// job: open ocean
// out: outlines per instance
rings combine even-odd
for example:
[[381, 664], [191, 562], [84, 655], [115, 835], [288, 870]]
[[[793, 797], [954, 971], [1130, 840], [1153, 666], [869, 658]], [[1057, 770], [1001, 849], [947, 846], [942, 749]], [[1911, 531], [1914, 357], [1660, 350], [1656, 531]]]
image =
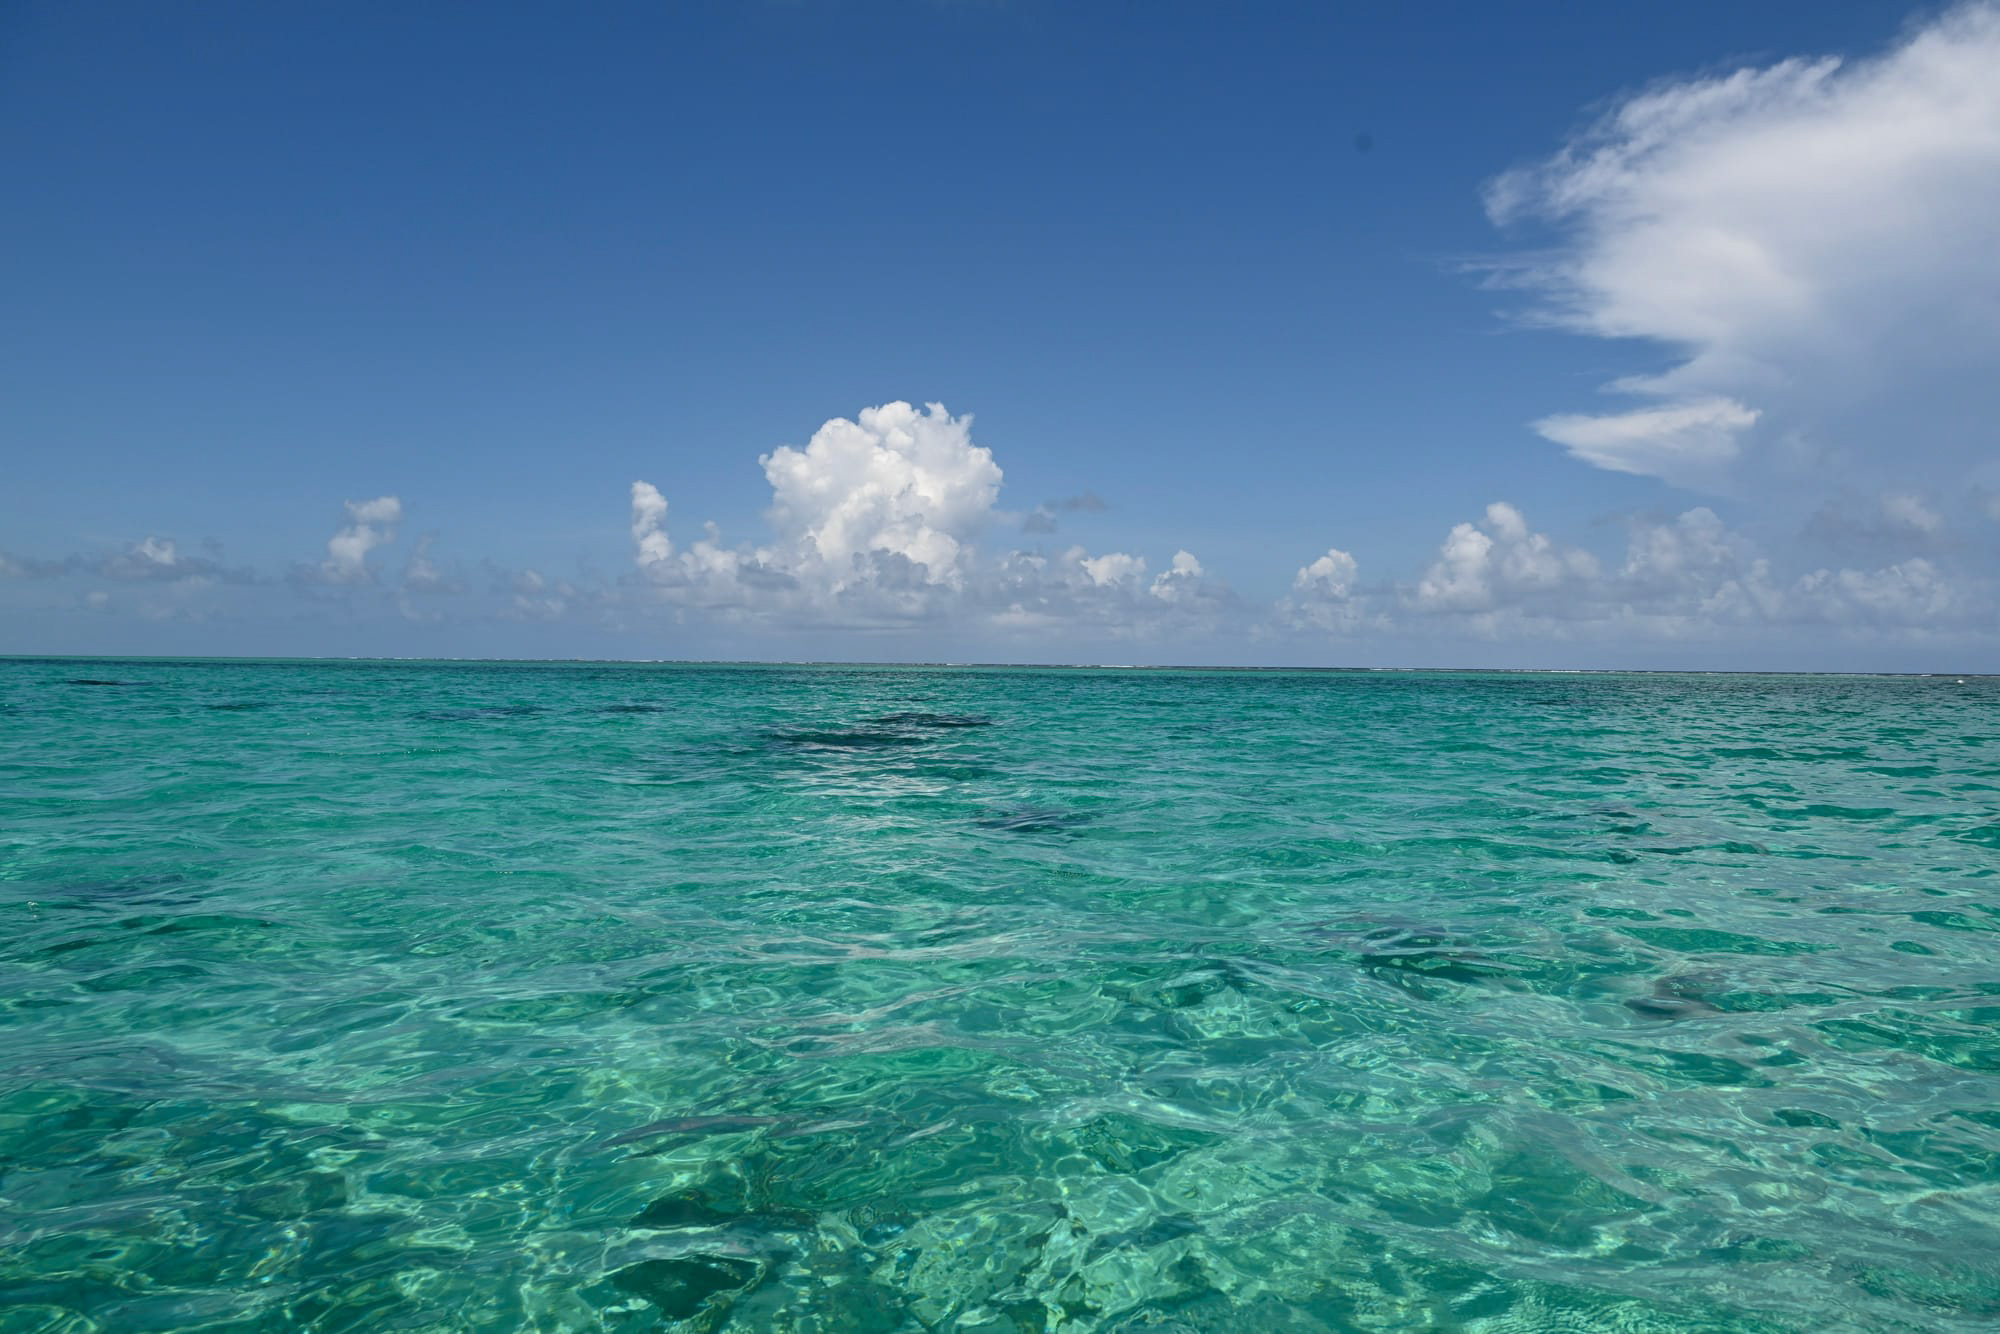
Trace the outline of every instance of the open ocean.
[[0, 662], [0, 1330], [1010, 1330], [1925, 1331], [1991, 1329], [2000, 1321], [2000, 682], [1992, 679], [9, 659]]

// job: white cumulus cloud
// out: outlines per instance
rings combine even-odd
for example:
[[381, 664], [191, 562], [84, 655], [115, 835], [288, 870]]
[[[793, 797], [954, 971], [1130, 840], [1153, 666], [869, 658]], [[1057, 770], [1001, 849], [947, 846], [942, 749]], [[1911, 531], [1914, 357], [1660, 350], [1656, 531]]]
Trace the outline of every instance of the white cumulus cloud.
[[1176, 551], [1168, 570], [1161, 572], [1154, 580], [1149, 591], [1155, 598], [1171, 602], [1184, 601], [1199, 586], [1205, 572], [1198, 558], [1192, 552], [1183, 549]]
[[631, 531], [635, 547], [635, 558], [642, 567], [661, 564], [672, 558], [673, 546], [664, 528], [669, 504], [656, 486], [644, 481], [633, 481], [631, 488]]
[[1479, 611], [1529, 598], [1548, 598], [1598, 574], [1598, 561], [1589, 551], [1560, 547], [1545, 534], [1531, 531], [1522, 513], [1506, 501], [1489, 504], [1482, 523], [1459, 523], [1449, 532], [1436, 558], [1415, 589], [1412, 605], [1424, 611]]
[[[1206, 624], [1231, 603], [1228, 592], [1184, 549], [1150, 582], [1145, 557], [1120, 550], [1095, 554], [1078, 544], [1056, 554], [1016, 549], [982, 553], [979, 541], [1002, 526], [997, 503], [1004, 475], [990, 451], [972, 439], [970, 415], [954, 416], [941, 405], [894, 402], [824, 423], [801, 449], [783, 445], [758, 460], [772, 491], [769, 541], [729, 545], [713, 524], [685, 548], [674, 545], [665, 526], [669, 502], [654, 484], [642, 480], [631, 485], [631, 532], [638, 580], [655, 596], [675, 606], [782, 625], [892, 626], [931, 622], [1008, 630], [1087, 624], [1114, 636]], [[1104, 503], [1089, 495], [1045, 505], [1035, 513], [1098, 511]]]
[[1279, 603], [1278, 619], [1290, 628], [1343, 632], [1351, 631], [1360, 624], [1363, 614], [1363, 602], [1357, 590], [1359, 563], [1353, 555], [1338, 548], [1329, 548], [1327, 552], [1299, 569], [1294, 576], [1290, 596]]
[[1086, 572], [1094, 586], [1103, 587], [1124, 584], [1135, 584], [1143, 580], [1147, 565], [1143, 557], [1117, 552], [1091, 557], [1084, 553], [1082, 548], [1073, 548], [1073, 554], [1077, 564]]
[[1003, 476], [988, 450], [971, 442], [971, 416], [954, 417], [936, 402], [921, 410], [897, 401], [824, 423], [802, 451], [785, 445], [759, 459], [774, 494], [770, 513], [789, 570], [834, 592], [879, 577], [885, 556], [909, 578], [927, 584], [960, 588], [965, 578], [966, 546], [989, 522]]
[[1436, 623], [1455, 624], [1487, 638], [1550, 635], [1573, 640], [1638, 635], [1654, 639], [1721, 640], [1757, 630], [1781, 637], [1797, 626], [1816, 626], [1857, 633], [1980, 628], [1990, 600], [1978, 583], [1955, 578], [1927, 559], [1912, 558], [1877, 568], [1816, 568], [1792, 577], [1779, 576], [1771, 559], [1707, 507], [1695, 507], [1671, 518], [1638, 518], [1630, 523], [1625, 558], [1615, 567], [1530, 529], [1515, 507], [1496, 501], [1480, 523], [1460, 523], [1450, 531], [1426, 575], [1404, 595], [1404, 606]]
[[321, 579], [333, 583], [362, 583], [372, 579], [373, 573], [367, 562], [368, 553], [394, 539], [396, 526], [402, 518], [402, 504], [396, 496], [383, 496], [364, 501], [345, 501], [348, 520], [327, 542], [327, 557], [318, 568]]

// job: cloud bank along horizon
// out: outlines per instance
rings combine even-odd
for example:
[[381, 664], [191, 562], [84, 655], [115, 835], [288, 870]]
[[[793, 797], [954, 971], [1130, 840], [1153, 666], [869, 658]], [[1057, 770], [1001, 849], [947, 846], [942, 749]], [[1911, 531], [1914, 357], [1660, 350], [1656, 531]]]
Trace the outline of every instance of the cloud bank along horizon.
[[1976, 3], [1943, 13], [1870, 59], [1792, 58], [1655, 84], [1616, 103], [1544, 159], [1500, 173], [1484, 186], [1485, 211], [1517, 248], [1470, 265], [1517, 326], [1662, 350], [1665, 369], [1610, 379], [1605, 402], [1552, 403], [1511, 448], [1560, 447], [1581, 466], [1657, 481], [1652, 499], [1606, 518], [1618, 535], [1561, 538], [1534, 526], [1532, 497], [1497, 496], [1477, 514], [1439, 514], [1435, 552], [1413, 568], [1379, 567], [1341, 535], [1337, 495], [1319, 541], [1239, 572], [1248, 594], [1200, 559], [1201, 532], [1150, 550], [1101, 549], [1078, 536], [1113, 508], [1096, 491], [1006, 508], [1001, 461], [973, 437], [973, 416], [896, 400], [862, 408], [756, 457], [769, 493], [762, 532], [747, 537], [678, 518], [692, 506], [665, 472], [629, 483], [629, 564], [567, 571], [454, 556], [449, 533], [428, 529], [402, 542], [423, 501], [396, 492], [343, 501], [323, 551], [271, 576], [225, 560], [221, 545], [156, 533], [66, 557], [0, 554], [0, 578], [76, 615], [184, 625], [283, 617], [287, 598], [326, 610], [340, 624], [555, 623], [624, 637], [638, 657], [662, 646], [747, 645], [864, 645], [889, 657], [935, 643], [1036, 658], [1074, 646], [1132, 644], [1132, 657], [1292, 661], [1481, 652], [1480, 646], [1557, 645], [1573, 657], [1670, 645], [1894, 644], [1913, 652], [1996, 653], [1993, 563], [2000, 546], [2000, 373], [2000, 78], [2000, 6]]
[[[1144, 554], [1021, 543], [1044, 528], [997, 504], [1002, 474], [990, 451], [972, 441], [972, 417], [896, 402], [826, 422], [802, 450], [783, 447], [759, 459], [772, 490], [770, 543], [729, 545], [711, 523], [689, 547], [677, 549], [666, 527], [669, 502], [653, 483], [640, 479], [631, 486], [631, 527], [642, 600], [726, 616], [797, 623], [880, 627], [970, 618], [1002, 631], [1088, 624], [1112, 635], [1148, 639], [1227, 633], [1264, 638], [1448, 626], [1480, 636], [1638, 634], [1674, 639], [1730, 627], [1821, 625], [1878, 630], [1973, 625], [1983, 610], [1922, 556], [1874, 569], [1818, 568], [1787, 578], [1705, 505], [1669, 518], [1631, 517], [1623, 559], [1611, 561], [1533, 530], [1517, 506], [1497, 500], [1477, 519], [1452, 526], [1427, 569], [1413, 583], [1364, 584], [1358, 557], [1335, 546], [1298, 566], [1287, 597], [1262, 608], [1237, 595], [1183, 548], [1152, 576]], [[1898, 497], [1888, 512], [1934, 518], [1910, 497]]]

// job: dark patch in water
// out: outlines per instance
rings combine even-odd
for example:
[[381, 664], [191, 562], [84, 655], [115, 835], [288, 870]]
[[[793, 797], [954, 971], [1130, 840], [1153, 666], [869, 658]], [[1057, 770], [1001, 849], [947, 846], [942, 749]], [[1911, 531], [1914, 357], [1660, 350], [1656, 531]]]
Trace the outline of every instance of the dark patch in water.
[[210, 711], [244, 712], [260, 710], [270, 707], [268, 701], [234, 701], [232, 702], [214, 703], [203, 706]]
[[541, 706], [526, 704], [426, 710], [412, 715], [419, 720], [447, 722], [469, 721], [538, 715], [544, 711]]
[[1705, 994], [1715, 991], [1721, 984], [1717, 975], [1710, 973], [1691, 973], [1655, 979], [1649, 995], [1627, 999], [1624, 1003], [1626, 1007], [1646, 1017], [1670, 1021], [1723, 1013], [1720, 1009], [1705, 998]]
[[614, 1288], [649, 1301], [669, 1319], [680, 1320], [694, 1316], [714, 1299], [725, 1305], [757, 1283], [763, 1268], [754, 1262], [722, 1256], [698, 1255], [671, 1259], [652, 1259], [622, 1268], [609, 1276]]
[[944, 730], [984, 727], [993, 725], [993, 720], [984, 716], [916, 711], [895, 713], [868, 720], [866, 725], [872, 727], [911, 727]]
[[165, 907], [196, 903], [196, 896], [187, 892], [195, 883], [180, 874], [161, 873], [116, 880], [72, 882], [61, 887], [61, 894], [75, 901], [121, 907], [128, 905], [157, 904]]
[[68, 678], [66, 684], [77, 686], [106, 687], [121, 687], [130, 685], [135, 683], [122, 680], [94, 678]]
[[1020, 807], [988, 813], [974, 822], [982, 828], [1015, 833], [1055, 833], [1072, 832], [1092, 822], [1095, 817], [1086, 813], [1034, 807]]
[[[96, 924], [85, 931], [36, 947], [35, 952], [42, 955], [57, 956], [101, 945], [121, 949], [130, 948], [116, 932], [123, 931], [152, 935], [195, 932], [211, 929], [233, 930], [243, 926], [268, 927], [273, 923], [223, 914], [183, 917], [156, 915], [135, 916], [112, 920], [92, 919]], [[184, 906], [193, 900], [170, 900], [152, 899], [119, 906], [144, 907], [169, 907]]]
[[700, 1192], [685, 1192], [655, 1199], [627, 1225], [634, 1228], [660, 1230], [699, 1229], [726, 1226], [740, 1221], [745, 1215], [716, 1207], [701, 1197]]
[[1168, 978], [1151, 980], [1132, 987], [1124, 996], [1130, 1003], [1157, 1010], [1177, 1010], [1199, 1007], [1210, 997], [1226, 991], [1245, 992], [1250, 982], [1238, 967], [1224, 960], [1196, 971], [1184, 972]]
[[1518, 966], [1457, 940], [1439, 929], [1410, 925], [1387, 925], [1360, 932], [1322, 932], [1334, 938], [1360, 965], [1374, 975], [1392, 981], [1420, 978], [1471, 984], [1493, 982], [1520, 971]]
[[247, 1212], [258, 1218], [281, 1221], [304, 1219], [316, 1214], [325, 1214], [345, 1208], [349, 1199], [345, 1181], [338, 1173], [327, 1171], [309, 1171], [295, 1179], [271, 1183], [253, 1188], [238, 1195], [235, 1202]]
[[1977, 827], [1955, 836], [1958, 840], [1988, 847], [2000, 848], [2000, 821]]
[[629, 1225], [634, 1228], [657, 1230], [699, 1229], [745, 1225], [761, 1230], [798, 1230], [813, 1227], [815, 1216], [800, 1210], [753, 1211], [720, 1207], [700, 1191], [687, 1191], [661, 1197], [651, 1202]]
[[82, 935], [63, 939], [39, 948], [36, 953], [47, 956], [57, 956], [106, 943], [106, 938], [88, 935]]
[[931, 738], [902, 732], [856, 729], [839, 730], [780, 731], [767, 734], [774, 740], [792, 746], [847, 750], [868, 750], [925, 745]]
[[1773, 1115], [1775, 1120], [1784, 1125], [1791, 1127], [1805, 1127], [1838, 1130], [1842, 1127], [1840, 1122], [1821, 1113], [1807, 1109], [1786, 1108], [1777, 1110]]
[[846, 726], [770, 730], [764, 735], [774, 743], [799, 748], [862, 751], [903, 748], [926, 745], [940, 740], [940, 733], [993, 725], [991, 719], [973, 715], [912, 711], [883, 715]]
[[925, 763], [915, 767], [911, 772], [926, 777], [964, 781], [988, 778], [1002, 772], [997, 768], [991, 765], [947, 763]]
[[600, 707], [596, 712], [611, 714], [647, 714], [665, 712], [665, 706], [651, 703], [632, 703], [630, 704], [613, 704]]

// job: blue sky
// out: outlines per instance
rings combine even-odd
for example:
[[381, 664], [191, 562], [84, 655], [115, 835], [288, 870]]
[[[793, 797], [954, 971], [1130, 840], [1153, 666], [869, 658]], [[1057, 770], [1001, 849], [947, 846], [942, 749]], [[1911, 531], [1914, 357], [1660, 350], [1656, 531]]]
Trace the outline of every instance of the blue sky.
[[442, 655], [1997, 669], [1993, 579], [2000, 566], [2000, 376], [2000, 102], [1996, 11], [1817, 4], [1627, 6], [798, 3], [669, 6], [15, 5], [0, 15], [0, 166], [14, 186], [0, 215], [0, 652]]

